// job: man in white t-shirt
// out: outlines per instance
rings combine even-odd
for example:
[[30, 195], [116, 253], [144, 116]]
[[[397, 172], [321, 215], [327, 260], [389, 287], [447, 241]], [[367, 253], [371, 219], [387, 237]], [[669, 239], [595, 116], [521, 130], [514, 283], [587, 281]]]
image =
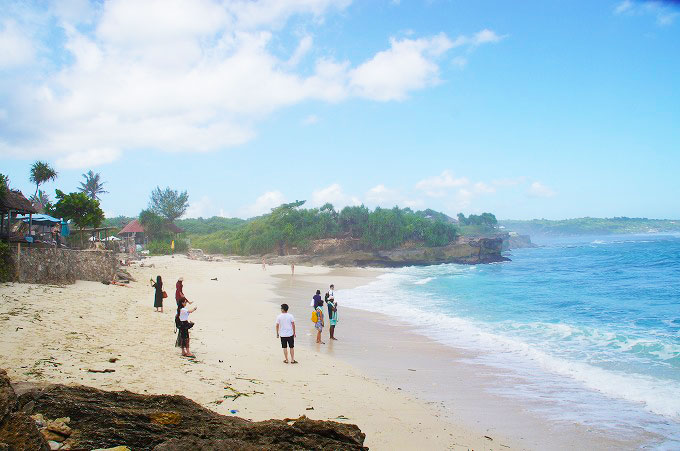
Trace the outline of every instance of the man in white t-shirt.
[[284, 363], [289, 363], [287, 346], [290, 348], [291, 360], [291, 364], [298, 364], [294, 357], [294, 339], [296, 335], [295, 320], [292, 314], [288, 313], [289, 308], [287, 304], [281, 304], [281, 314], [279, 314], [276, 320], [276, 328], [277, 338], [280, 338], [285, 359]]

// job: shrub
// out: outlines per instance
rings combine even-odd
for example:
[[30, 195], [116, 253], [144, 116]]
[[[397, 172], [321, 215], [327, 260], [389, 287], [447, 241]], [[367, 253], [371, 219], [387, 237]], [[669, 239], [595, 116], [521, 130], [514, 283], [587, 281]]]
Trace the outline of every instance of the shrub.
[[14, 270], [14, 266], [11, 254], [11, 250], [10, 246], [6, 243], [0, 241], [0, 282], [5, 282], [13, 280]]

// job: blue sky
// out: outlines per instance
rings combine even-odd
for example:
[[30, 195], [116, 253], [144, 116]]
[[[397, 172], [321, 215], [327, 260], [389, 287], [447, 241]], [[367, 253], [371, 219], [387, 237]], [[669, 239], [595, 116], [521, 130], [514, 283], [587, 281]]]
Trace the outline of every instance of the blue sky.
[[52, 196], [55, 188], [75, 191], [83, 173], [92, 168], [107, 182], [101, 205], [108, 215], [135, 215], [147, 205], [150, 192], [157, 184], [190, 192], [189, 216], [253, 216], [285, 201], [305, 199], [314, 207], [328, 201], [339, 207], [356, 204], [438, 209], [450, 214], [491, 211], [501, 218], [562, 218], [586, 216], [628, 216], [680, 218], [680, 7], [677, 2], [629, 1], [429, 1], [271, 0], [245, 1], [181, 0], [88, 2], [75, 0], [48, 6], [43, 2], [0, 2], [0, 171], [9, 175], [12, 187], [33, 194], [28, 178], [30, 164], [37, 159], [49, 161], [59, 172], [59, 178], [45, 187]]

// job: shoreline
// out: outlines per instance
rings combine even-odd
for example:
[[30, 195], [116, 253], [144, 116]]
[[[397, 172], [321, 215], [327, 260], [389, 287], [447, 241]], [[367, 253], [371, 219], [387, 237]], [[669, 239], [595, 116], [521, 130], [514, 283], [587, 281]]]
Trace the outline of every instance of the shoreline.
[[[139, 393], [183, 395], [218, 413], [229, 415], [232, 409], [244, 419], [296, 418], [305, 415], [312, 418], [357, 424], [366, 435], [365, 445], [373, 449], [419, 448], [442, 449], [490, 448], [488, 440], [440, 418], [441, 412], [407, 393], [388, 386], [329, 352], [331, 346], [317, 350], [310, 331], [313, 327], [304, 310], [292, 307], [299, 328], [296, 358], [301, 365], [285, 365], [273, 325], [278, 309], [270, 301], [280, 303], [279, 280], [274, 276], [289, 274], [289, 267], [270, 266], [265, 274], [261, 267], [232, 261], [216, 262], [192, 261], [183, 256], [145, 258], [145, 266], [133, 265], [128, 269], [137, 280], [126, 287], [79, 281], [69, 286], [18, 284], [0, 285], [0, 353], [3, 357], [0, 366], [6, 369], [13, 383], [26, 382], [76, 384], [109, 390], [126, 390]], [[185, 293], [199, 308], [190, 318], [197, 323], [192, 330], [192, 350], [198, 357], [194, 360], [182, 358], [175, 346], [173, 283], [182, 275], [185, 279]], [[163, 276], [168, 297], [163, 314], [153, 312], [153, 292], [147, 281], [157, 273]], [[297, 276], [325, 276], [332, 270], [316, 267], [299, 267]], [[232, 391], [228, 387], [249, 395], [235, 399], [227, 397]], [[94, 373], [89, 370], [111, 369], [111, 373]], [[308, 307], [308, 296], [298, 300]], [[509, 449], [523, 449], [508, 442]]]
[[[468, 350], [458, 349], [426, 337], [410, 324], [382, 314], [342, 306], [342, 290], [354, 288], [358, 285], [346, 287], [340, 283], [348, 272], [365, 271], [355, 268], [331, 270], [323, 279], [335, 283], [341, 321], [336, 328], [336, 334], [343, 343], [346, 336], [362, 337], [350, 341], [351, 347], [336, 346], [333, 355], [368, 373], [371, 377], [389, 386], [396, 387], [437, 410], [445, 421], [459, 428], [464, 428], [470, 435], [492, 437], [496, 443], [513, 443], [515, 447], [530, 449], [576, 449], [585, 445], [590, 449], [625, 449], [644, 446], [650, 437], [623, 438], [610, 431], [597, 430], [581, 423], [552, 421], [539, 415], [541, 403], [521, 402], [491, 393], [504, 385], [511, 384], [514, 376], [492, 367], [469, 362], [476, 355]], [[311, 297], [312, 289], [321, 278], [317, 276], [305, 276], [295, 283], [307, 285]], [[285, 284], [285, 278], [280, 277], [280, 290], [293, 295], [295, 290]]]

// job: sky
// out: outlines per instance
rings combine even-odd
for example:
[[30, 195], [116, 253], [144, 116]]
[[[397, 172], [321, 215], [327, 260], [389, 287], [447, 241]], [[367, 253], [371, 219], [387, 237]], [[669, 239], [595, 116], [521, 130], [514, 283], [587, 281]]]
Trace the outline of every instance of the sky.
[[107, 216], [135, 216], [146, 207], [155, 186], [189, 192], [188, 217], [252, 217], [287, 201], [306, 200], [309, 207], [323, 204], [431, 208], [450, 214], [491, 212], [501, 219], [612, 217], [680, 218], [680, 1], [590, 0], [485, 1], [218, 0], [0, 1], [0, 172], [9, 176], [11, 187], [30, 195], [36, 190], [27, 178], [33, 161], [48, 161], [60, 175], [43, 187], [54, 199], [54, 190], [75, 191], [87, 170], [98, 172], [106, 183], [100, 203]]

